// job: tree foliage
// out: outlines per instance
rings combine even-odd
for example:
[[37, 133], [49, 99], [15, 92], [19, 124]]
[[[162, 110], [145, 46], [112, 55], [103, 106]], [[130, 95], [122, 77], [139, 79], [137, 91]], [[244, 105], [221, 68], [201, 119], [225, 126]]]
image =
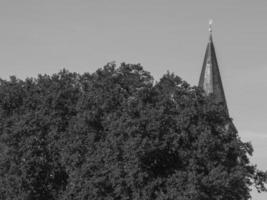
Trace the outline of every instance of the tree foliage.
[[225, 124], [230, 120], [226, 114], [223, 106], [214, 104], [211, 97], [205, 97], [200, 89], [196, 87], [192, 87], [180, 78], [170, 73], [165, 74], [158, 82], [154, 83], [153, 77], [140, 66], [122, 63], [118, 68], [113, 64], [108, 64], [92, 74], [86, 73], [81, 75], [64, 70], [51, 76], [45, 75], [40, 75], [35, 79], [20, 80], [15, 77], [0, 82], [0, 199], [9, 200], [134, 200], [240, 200], [249, 199], [250, 188], [253, 184], [259, 191], [264, 191], [267, 175], [250, 163], [249, 158], [253, 151], [251, 144], [242, 142], [236, 133], [226, 131]]

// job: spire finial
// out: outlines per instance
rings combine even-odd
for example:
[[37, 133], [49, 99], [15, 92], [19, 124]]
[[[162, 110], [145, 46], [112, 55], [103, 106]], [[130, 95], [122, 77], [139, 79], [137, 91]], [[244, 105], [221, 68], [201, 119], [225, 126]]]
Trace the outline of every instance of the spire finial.
[[212, 26], [213, 20], [211, 18], [209, 21], [209, 31], [211, 34], [212, 30]]

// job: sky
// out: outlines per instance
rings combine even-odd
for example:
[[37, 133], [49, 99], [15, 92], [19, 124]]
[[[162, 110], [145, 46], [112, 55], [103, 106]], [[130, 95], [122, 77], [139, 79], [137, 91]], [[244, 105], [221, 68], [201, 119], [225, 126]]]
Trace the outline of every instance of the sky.
[[[194, 0], [93, 0], [0, 0], [0, 77], [6, 79], [13, 74], [19, 78], [36, 77], [39, 73], [53, 74], [64, 68], [70, 71], [79, 73], [92, 72], [110, 62], [115, 61], [118, 65], [122, 62], [131, 63], [139, 63], [158, 80], [168, 70], [174, 73], [193, 85], [197, 85], [204, 57], [205, 50], [208, 40], [208, 20], [213, 18], [213, 38], [229, 110], [242, 140], [251, 142], [254, 147], [254, 154], [251, 159], [259, 168], [267, 170], [267, 78], [267, 0]], [[253, 199], [260, 200], [267, 199], [267, 194], [258, 194], [252, 191]]]

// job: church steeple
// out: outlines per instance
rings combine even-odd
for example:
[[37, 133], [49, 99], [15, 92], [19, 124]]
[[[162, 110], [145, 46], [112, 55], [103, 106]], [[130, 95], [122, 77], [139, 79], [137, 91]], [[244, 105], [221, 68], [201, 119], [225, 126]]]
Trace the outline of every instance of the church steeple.
[[[214, 46], [212, 36], [212, 21], [210, 21], [209, 26], [209, 40], [207, 45], [203, 64], [199, 82], [199, 87], [201, 87], [207, 95], [208, 95], [212, 94], [214, 98], [215, 103], [220, 103], [224, 105], [228, 116], [229, 116], [229, 114], [228, 110], [225, 96], [223, 86], [219, 69], [217, 60]], [[230, 131], [237, 132], [237, 131], [234, 125], [231, 120], [231, 122], [226, 124], [227, 130]]]
[[212, 36], [212, 23], [210, 20], [209, 27], [209, 40], [207, 45], [203, 64], [199, 82], [199, 87], [200, 87], [204, 90], [207, 95], [212, 94], [213, 94], [215, 102], [217, 103], [221, 103], [225, 104], [228, 114], [228, 111], [225, 96], [221, 78], [217, 60], [214, 46]]

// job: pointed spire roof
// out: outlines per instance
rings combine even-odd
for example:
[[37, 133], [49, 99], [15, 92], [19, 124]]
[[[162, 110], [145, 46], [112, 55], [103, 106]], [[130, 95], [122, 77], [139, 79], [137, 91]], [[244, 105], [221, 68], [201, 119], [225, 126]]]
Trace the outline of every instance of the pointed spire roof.
[[207, 95], [212, 94], [213, 94], [215, 102], [217, 103], [221, 103], [225, 104], [228, 113], [227, 105], [223, 87], [220, 73], [217, 60], [214, 46], [212, 36], [212, 30], [211, 26], [212, 22], [210, 20], [209, 29], [209, 40], [207, 45], [203, 64], [199, 82], [199, 87], [200, 87], [204, 90]]
[[[228, 117], [229, 115], [226, 99], [225, 96], [223, 86], [219, 69], [217, 60], [214, 46], [212, 36], [212, 22], [210, 19], [209, 28], [209, 40], [207, 45], [203, 64], [199, 82], [199, 87], [200, 87], [205, 91], [206, 95], [208, 95], [212, 94], [216, 103], [222, 103], [225, 107]], [[233, 132], [237, 133], [237, 130], [231, 120], [229, 124], [228, 122], [226, 125], [227, 130]]]

